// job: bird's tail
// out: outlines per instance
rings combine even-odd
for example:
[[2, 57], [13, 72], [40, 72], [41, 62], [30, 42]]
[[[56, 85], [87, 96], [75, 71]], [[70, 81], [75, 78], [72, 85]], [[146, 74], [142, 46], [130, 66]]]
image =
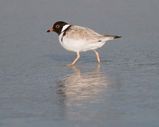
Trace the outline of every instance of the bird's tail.
[[103, 36], [109, 39], [107, 40], [112, 40], [116, 39], [121, 38], [121, 36], [113, 35], [105, 35]]
[[122, 37], [120, 36], [115, 35], [111, 37], [115, 38], [113, 39], [117, 39]]

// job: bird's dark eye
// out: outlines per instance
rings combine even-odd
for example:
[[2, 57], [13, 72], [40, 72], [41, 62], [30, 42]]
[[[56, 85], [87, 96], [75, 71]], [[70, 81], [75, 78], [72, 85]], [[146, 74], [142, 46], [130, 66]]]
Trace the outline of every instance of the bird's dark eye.
[[60, 26], [61, 25], [56, 25], [56, 28], [59, 28]]

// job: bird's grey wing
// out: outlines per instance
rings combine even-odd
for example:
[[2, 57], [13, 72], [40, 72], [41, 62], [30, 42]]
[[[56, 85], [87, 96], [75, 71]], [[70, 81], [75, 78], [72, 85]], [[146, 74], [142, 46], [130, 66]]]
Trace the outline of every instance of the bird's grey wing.
[[102, 38], [105, 37], [97, 33], [91, 29], [79, 26], [71, 26], [69, 30], [67, 31], [67, 35], [65, 35], [69, 38], [71, 38], [75, 40], [79, 39], [80, 41], [80, 39], [83, 40], [92, 42], [96, 42]]

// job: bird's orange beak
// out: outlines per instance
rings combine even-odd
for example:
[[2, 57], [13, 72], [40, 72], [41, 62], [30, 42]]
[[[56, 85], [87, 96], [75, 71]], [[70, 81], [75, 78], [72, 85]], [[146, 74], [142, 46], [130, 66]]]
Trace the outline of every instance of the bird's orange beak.
[[50, 28], [46, 31], [49, 32], [53, 32], [54, 31], [53, 28]]

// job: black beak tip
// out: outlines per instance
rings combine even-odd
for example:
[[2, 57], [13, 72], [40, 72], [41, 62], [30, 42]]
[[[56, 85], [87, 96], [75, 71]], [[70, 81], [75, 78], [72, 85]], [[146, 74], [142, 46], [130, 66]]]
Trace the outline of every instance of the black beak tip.
[[49, 30], [47, 30], [47, 33], [51, 31]]

